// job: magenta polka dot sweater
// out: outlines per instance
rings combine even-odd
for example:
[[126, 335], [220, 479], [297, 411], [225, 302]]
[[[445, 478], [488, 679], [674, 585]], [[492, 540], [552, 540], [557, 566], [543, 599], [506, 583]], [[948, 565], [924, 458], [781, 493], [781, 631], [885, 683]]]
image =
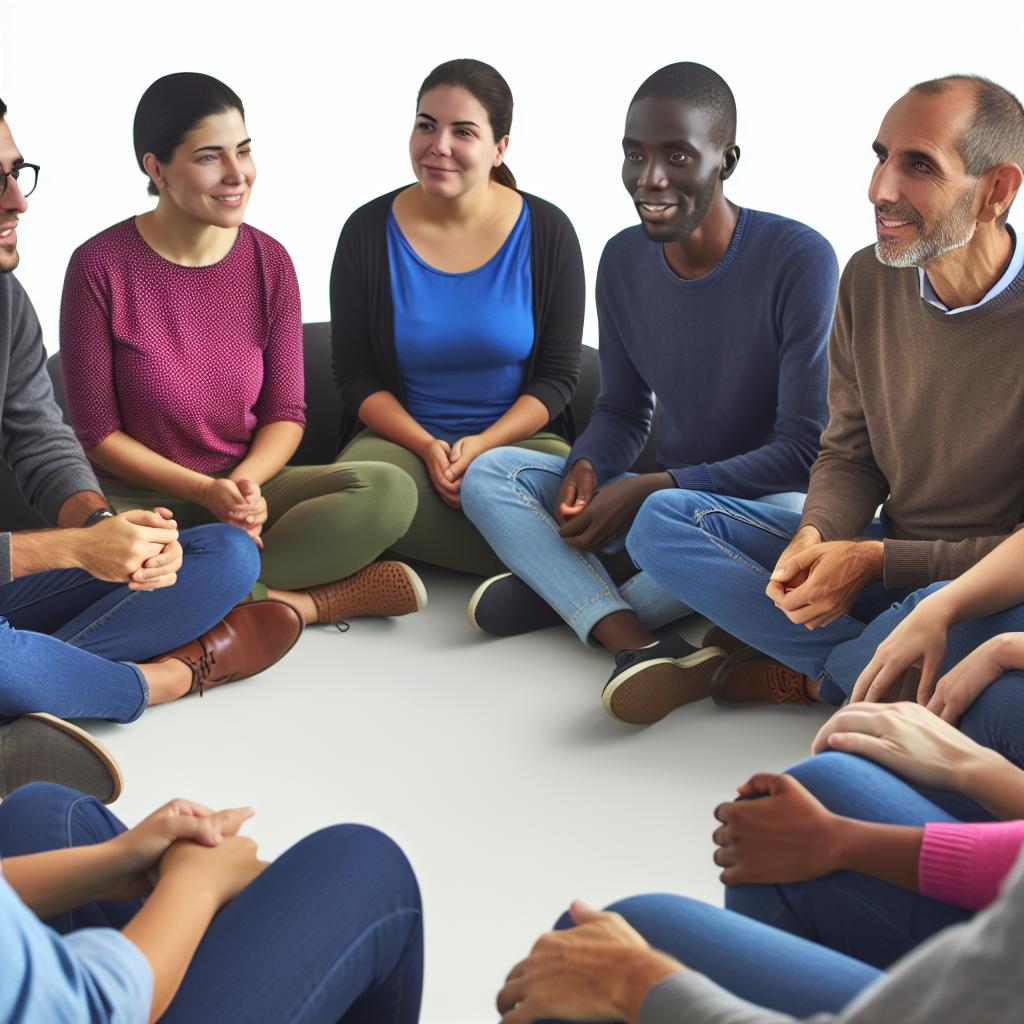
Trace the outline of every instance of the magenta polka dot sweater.
[[67, 271], [61, 307], [60, 342], [69, 420], [86, 451], [119, 429], [154, 451], [196, 472], [213, 473], [229, 470], [246, 454], [256, 429], [278, 420], [305, 424], [300, 297], [294, 269], [285, 249], [267, 234], [243, 224], [231, 252], [214, 266], [186, 267], [168, 261], [150, 249], [130, 218], [93, 237], [74, 252]]

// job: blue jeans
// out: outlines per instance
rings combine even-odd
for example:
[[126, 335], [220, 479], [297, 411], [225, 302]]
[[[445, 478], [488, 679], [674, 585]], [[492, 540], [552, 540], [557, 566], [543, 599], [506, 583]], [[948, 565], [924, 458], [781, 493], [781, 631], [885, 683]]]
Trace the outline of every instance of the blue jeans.
[[[509, 569], [546, 600], [586, 644], [596, 623], [614, 612], [633, 611], [647, 628], [652, 630], [689, 614], [690, 609], [649, 574], [641, 571], [617, 588], [597, 555], [568, 546], [561, 538], [553, 513], [555, 499], [567, 467], [565, 458], [509, 447], [487, 451], [470, 464], [461, 489], [462, 509]], [[804, 494], [773, 496], [772, 500], [800, 509]], [[603, 483], [608, 486], [634, 474], [622, 474]], [[622, 539], [606, 551], [610, 554], [622, 550]]]
[[[823, 700], [838, 706], [848, 698], [857, 679], [882, 640], [938, 584], [916, 591], [888, 590], [878, 581], [865, 588], [849, 613], [829, 625], [810, 631], [791, 622], [765, 595], [770, 573], [799, 526], [799, 514], [761, 502], [755, 502], [692, 491], [677, 490], [656, 492], [642, 506], [627, 537], [627, 548], [636, 563], [674, 596], [748, 644], [817, 681]], [[1024, 766], [1024, 692], [1019, 673], [1010, 673], [987, 689], [962, 719], [960, 729], [983, 745], [995, 749], [1019, 766]], [[944, 672], [995, 630], [1024, 629], [1024, 608], [1014, 610], [951, 629]], [[865, 533], [865, 537], [881, 538], [881, 526], [875, 521]]]
[[139, 717], [148, 705], [148, 686], [137, 665], [191, 641], [218, 622], [237, 603], [249, 593], [259, 570], [259, 552], [249, 537], [238, 527], [214, 523], [180, 533], [184, 560], [175, 585], [150, 592], [131, 591], [125, 585], [101, 581], [80, 570], [54, 570], [20, 578], [0, 586], [0, 716], [16, 716], [27, 712], [44, 711], [66, 718], [95, 717], [128, 723]]
[[[849, 871], [841, 871], [810, 881], [772, 885], [745, 885], [726, 888], [726, 906], [744, 915], [883, 969], [944, 928], [970, 919], [972, 912], [937, 901], [867, 875]], [[916, 789], [873, 762], [850, 754], [826, 752], [796, 765], [788, 771], [834, 813], [864, 821], [921, 827], [930, 822], [955, 822], [963, 819], [948, 813]], [[977, 817], [991, 818], [982, 811]]]
[[[416, 878], [402, 851], [385, 835], [365, 826], [347, 825], [326, 828], [304, 839], [276, 860], [213, 919], [162, 1022], [214, 1021], [253, 1024], [288, 1022], [335, 1024], [413, 1024], [418, 1019], [423, 971], [422, 911]], [[125, 827], [96, 800], [60, 786], [38, 782], [18, 790], [0, 804], [0, 856], [13, 856], [100, 842], [121, 833]], [[85, 927], [122, 927], [136, 912], [138, 904], [90, 904], [47, 923], [63, 934]]]
[[[878, 969], [853, 958], [732, 911], [681, 896], [669, 894], [650, 894], [622, 900], [606, 908], [622, 915], [652, 946], [672, 956], [685, 966], [704, 975], [728, 991], [759, 1006], [801, 1018], [822, 1012], [838, 1012], [883, 974]], [[571, 919], [565, 914], [556, 925], [558, 929], [572, 927]]]

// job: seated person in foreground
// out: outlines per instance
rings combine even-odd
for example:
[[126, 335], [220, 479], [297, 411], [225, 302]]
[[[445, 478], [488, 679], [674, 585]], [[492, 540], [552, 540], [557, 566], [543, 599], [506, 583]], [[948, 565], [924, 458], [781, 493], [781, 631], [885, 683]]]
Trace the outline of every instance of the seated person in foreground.
[[[503, 1024], [525, 1024], [547, 1018], [575, 1021], [621, 1020], [637, 1024], [782, 1024], [800, 1019], [822, 1024], [932, 1024], [972, 1020], [982, 1024], [1009, 1024], [1020, 1016], [1017, 971], [1024, 919], [1024, 772], [914, 704], [859, 704], [843, 710], [821, 729], [813, 748], [823, 752], [781, 776], [757, 775], [738, 789], [742, 799], [719, 806], [715, 862], [724, 867], [728, 910], [672, 895], [642, 896], [617, 903], [610, 914], [578, 904], [511, 974], [497, 1000]], [[915, 787], [963, 792], [971, 821], [947, 813]]]
[[399, 466], [415, 480], [419, 499], [408, 504], [411, 528], [390, 547], [402, 556], [484, 577], [502, 570], [502, 563], [462, 512], [461, 489], [466, 469], [485, 450], [509, 444], [565, 456], [573, 428], [566, 409], [578, 383], [585, 291], [582, 258], [573, 226], [558, 207], [520, 190], [505, 161], [514, 104], [506, 81], [491, 65], [462, 58], [435, 67], [420, 87], [409, 150], [417, 183], [375, 199], [352, 214], [341, 232], [331, 274], [332, 365], [343, 406], [341, 462], [371, 460]]
[[45, 779], [73, 783], [104, 800], [114, 800], [122, 782], [115, 762], [103, 748], [76, 726], [32, 713], [132, 722], [150, 706], [256, 673], [283, 656], [298, 637], [302, 621], [291, 607], [272, 601], [261, 607], [234, 607], [251, 589], [258, 566], [257, 549], [241, 529], [217, 524], [179, 532], [168, 508], [133, 508], [114, 516], [74, 435], [61, 418], [46, 370], [41, 330], [30, 301], [12, 273], [19, 261], [15, 228], [26, 214], [38, 167], [23, 160], [0, 102], [0, 448], [29, 504], [58, 529], [0, 534], [0, 797], [26, 780]]
[[869, 187], [878, 243], [854, 255], [844, 272], [830, 348], [829, 397], [831, 416], [812, 475], [803, 514], [712, 495], [699, 488], [654, 494], [640, 510], [626, 544], [634, 560], [675, 596], [751, 647], [736, 650], [711, 683], [717, 701], [843, 702], [884, 634], [869, 624], [896, 602], [920, 600], [916, 590], [963, 573], [1024, 523], [1024, 395], [1017, 374], [1024, 323], [1024, 244], [1007, 225], [1008, 212], [1021, 184], [1024, 161], [1024, 109], [1008, 91], [980, 77], [956, 76], [918, 84], [888, 109], [873, 145], [878, 162]]
[[62, 786], [39, 783], [18, 790], [0, 805], [0, 944], [4, 984], [0, 986], [0, 1019], [9, 1024], [64, 1021], [133, 1024], [149, 1021], [232, 1024], [263, 1021], [296, 1024], [414, 1024], [418, 1020], [423, 968], [422, 913], [417, 882], [403, 852], [385, 835], [363, 825], [338, 825], [309, 835], [270, 864], [257, 859], [256, 843], [237, 832], [254, 811], [246, 807], [216, 812], [188, 800], [172, 800], [129, 831], [97, 802]]
[[[641, 85], [627, 111], [622, 178], [642, 223], [611, 238], [602, 256], [597, 285], [602, 390], [590, 422], [567, 457], [503, 449], [479, 458], [465, 480], [462, 499], [467, 514], [513, 573], [483, 583], [471, 600], [470, 620], [486, 633], [510, 635], [565, 621], [584, 642], [596, 641], [615, 656], [616, 666], [603, 692], [604, 708], [614, 719], [639, 724], [657, 721], [675, 707], [708, 695], [709, 676], [725, 654], [714, 646], [698, 652], [679, 637], [656, 642], [652, 630], [684, 615], [688, 610], [646, 572], [617, 587], [597, 555], [621, 549], [633, 517], [649, 493], [693, 486], [799, 508], [826, 415], [826, 341], [834, 306], [838, 267], [830, 244], [814, 230], [787, 218], [735, 206], [722, 193], [738, 162], [735, 103], [730, 88], [714, 71], [699, 64], [681, 63], [662, 68]], [[648, 436], [657, 402], [657, 473], [628, 473]]]
[[411, 568], [396, 562], [373, 562], [409, 526], [416, 490], [403, 472], [387, 465], [287, 466], [302, 437], [304, 422], [303, 333], [297, 280], [289, 256], [276, 240], [242, 222], [256, 175], [241, 99], [224, 84], [204, 74], [168, 74], [148, 87], [138, 106], [134, 124], [135, 153], [157, 202], [155, 209], [117, 224], [84, 243], [73, 255], [65, 279], [61, 316], [61, 352], [69, 419], [92, 461], [108, 474], [105, 489], [115, 507], [168, 506], [183, 527], [221, 521], [246, 531], [261, 548], [260, 581], [251, 596], [288, 602], [309, 623], [332, 623], [361, 615], [399, 615], [419, 610], [426, 600], [422, 583]]

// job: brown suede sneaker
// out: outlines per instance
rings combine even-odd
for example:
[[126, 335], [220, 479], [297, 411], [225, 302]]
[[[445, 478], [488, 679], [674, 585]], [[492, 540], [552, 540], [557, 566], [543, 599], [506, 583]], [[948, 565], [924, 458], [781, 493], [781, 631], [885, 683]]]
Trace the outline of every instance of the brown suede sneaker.
[[316, 605], [318, 622], [322, 624], [339, 623], [351, 618], [370, 616], [399, 616], [423, 610], [427, 603], [427, 594], [421, 579], [410, 566], [398, 561], [382, 561], [373, 563], [344, 579], [305, 589]]
[[712, 625], [704, 635], [701, 642], [701, 647], [715, 647], [725, 651], [728, 656], [742, 649], [751, 649], [745, 643], [727, 632], [717, 625]]
[[268, 599], [234, 607], [222, 621], [195, 640], [154, 660], [164, 661], [174, 658], [185, 663], [192, 670], [192, 683], [189, 693], [198, 691], [201, 696], [206, 689], [257, 674], [280, 660], [294, 645], [301, 635], [304, 625], [301, 615], [290, 605], [281, 601]]
[[811, 705], [819, 702], [817, 685], [812, 679], [749, 647], [743, 647], [728, 657], [718, 668], [711, 680], [711, 695], [714, 701], [721, 705], [745, 703], [782, 703]]

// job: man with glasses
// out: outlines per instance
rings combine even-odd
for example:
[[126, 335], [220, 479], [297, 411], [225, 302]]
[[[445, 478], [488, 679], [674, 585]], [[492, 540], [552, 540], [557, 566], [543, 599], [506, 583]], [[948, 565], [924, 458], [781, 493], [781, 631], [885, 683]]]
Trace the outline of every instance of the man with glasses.
[[[133, 721], [149, 705], [258, 672], [285, 652], [302, 626], [288, 621], [267, 646], [267, 626], [254, 603], [223, 616], [246, 596], [258, 575], [258, 550], [243, 530], [219, 523], [179, 533], [165, 508], [113, 514], [73, 433], [62, 420], [46, 370], [40, 326], [26, 294], [12, 274], [19, 262], [17, 229], [38, 178], [38, 166], [24, 162], [6, 120], [7, 106], [0, 100], [0, 455], [10, 466], [27, 502], [58, 529], [13, 533], [3, 532], [4, 509], [0, 508], [0, 798], [28, 780], [58, 781], [107, 801], [116, 798], [122, 781], [114, 759], [82, 730], [54, 715]], [[273, 613], [298, 618], [283, 605]]]

